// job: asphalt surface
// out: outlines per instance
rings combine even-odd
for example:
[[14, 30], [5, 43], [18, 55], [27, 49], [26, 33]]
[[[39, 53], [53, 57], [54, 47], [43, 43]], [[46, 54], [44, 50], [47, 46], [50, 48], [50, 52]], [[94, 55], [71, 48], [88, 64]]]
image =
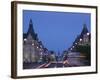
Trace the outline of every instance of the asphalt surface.
[[69, 67], [75, 67], [80, 66], [84, 66], [86, 65], [78, 61], [72, 60], [74, 61], [69, 60], [65, 60], [65, 61], [52, 62], [44, 63], [31, 63], [29, 64], [27, 63], [23, 65], [23, 69], [34, 69], [47, 68], [56, 68]]

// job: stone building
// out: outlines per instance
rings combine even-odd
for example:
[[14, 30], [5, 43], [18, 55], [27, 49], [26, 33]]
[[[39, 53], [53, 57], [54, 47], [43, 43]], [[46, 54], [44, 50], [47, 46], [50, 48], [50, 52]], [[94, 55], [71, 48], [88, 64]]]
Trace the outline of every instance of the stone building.
[[83, 29], [80, 36], [79, 43], [81, 45], [86, 45], [86, 44], [90, 45], [91, 40], [90, 42], [90, 36], [91, 36], [87, 28], [86, 24], [84, 24], [83, 27]]
[[82, 33], [81, 31], [80, 35], [78, 35], [72, 45], [68, 50], [69, 51], [76, 51], [76, 46], [79, 45], [90, 45], [91, 41], [91, 35], [87, 28], [87, 25], [85, 23], [83, 26]]
[[39, 41], [39, 40], [36, 33], [34, 32], [32, 20], [30, 18], [29, 27], [27, 33], [24, 33], [23, 36], [23, 62], [26, 63], [40, 62], [41, 62], [44, 54], [44, 46], [43, 46], [41, 41]]

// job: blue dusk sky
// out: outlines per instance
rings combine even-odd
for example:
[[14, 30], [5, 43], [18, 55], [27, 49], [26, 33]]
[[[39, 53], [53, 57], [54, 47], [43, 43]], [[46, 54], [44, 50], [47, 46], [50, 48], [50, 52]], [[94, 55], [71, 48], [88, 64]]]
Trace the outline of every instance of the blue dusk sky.
[[35, 11], [27, 10], [23, 10], [23, 32], [26, 33], [29, 27], [29, 23], [30, 19], [32, 19], [33, 25], [34, 30], [38, 35], [39, 40], [42, 41], [43, 45], [47, 48], [49, 49], [47, 50], [52, 50], [56, 52], [61, 52], [68, 49], [72, 44], [77, 36], [78, 35], [80, 34], [83, 28], [83, 24], [86, 24], [89, 31], [90, 33], [90, 28], [91, 24], [90, 26], [91, 15], [88, 13], [79, 13], [71, 12], [73, 13], [69, 12], [59, 12], [43, 11]]

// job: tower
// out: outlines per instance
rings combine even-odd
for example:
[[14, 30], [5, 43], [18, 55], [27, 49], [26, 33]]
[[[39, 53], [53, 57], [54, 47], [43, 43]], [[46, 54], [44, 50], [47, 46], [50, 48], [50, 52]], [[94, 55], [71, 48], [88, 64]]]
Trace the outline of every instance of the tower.
[[23, 36], [23, 62], [29, 63], [32, 62], [36, 62], [37, 60], [37, 55], [38, 55], [36, 51], [36, 46], [34, 46], [38, 43], [37, 39], [38, 41], [37, 35], [34, 31], [32, 20], [31, 18], [29, 22], [29, 27], [27, 33], [24, 33]]
[[80, 38], [83, 38], [83, 35], [88, 33], [89, 32], [87, 28], [87, 25], [85, 24], [83, 24], [83, 28], [81, 33]]
[[30, 19], [28, 33], [27, 31], [27, 36], [30, 35], [31, 35], [31, 37], [35, 40], [37, 40], [37, 34], [34, 32], [32, 19]]

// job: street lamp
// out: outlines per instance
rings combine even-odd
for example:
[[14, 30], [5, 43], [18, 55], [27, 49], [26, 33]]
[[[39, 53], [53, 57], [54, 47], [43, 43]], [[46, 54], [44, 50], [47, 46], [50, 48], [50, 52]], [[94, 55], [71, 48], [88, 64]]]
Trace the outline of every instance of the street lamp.
[[37, 50], [39, 48], [37, 45]]
[[42, 51], [41, 54], [42, 56]]
[[88, 37], [90, 33], [87, 33]]
[[34, 43], [32, 43], [32, 46], [34, 46]]
[[80, 40], [81, 41], [82, 41], [81, 37]]
[[25, 41], [27, 41], [26, 37], [24, 40]]
[[72, 51], [72, 48], [71, 49]]
[[76, 45], [78, 44], [76, 43], [75, 43]]

